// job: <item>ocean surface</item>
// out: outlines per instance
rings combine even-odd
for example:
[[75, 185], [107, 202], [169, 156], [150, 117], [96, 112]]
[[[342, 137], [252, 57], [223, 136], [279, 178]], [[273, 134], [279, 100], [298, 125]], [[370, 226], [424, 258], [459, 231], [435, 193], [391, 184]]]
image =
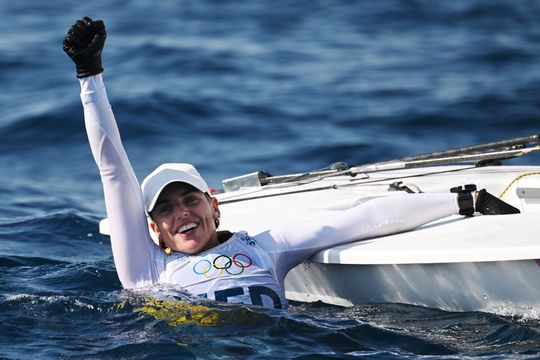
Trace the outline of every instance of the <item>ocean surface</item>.
[[[323, 304], [292, 303], [288, 312], [211, 303], [198, 305], [180, 297], [176, 301], [154, 303], [122, 289], [114, 268], [108, 237], [98, 234], [98, 223], [105, 215], [100, 179], [85, 136], [79, 87], [71, 60], [62, 52], [62, 40], [71, 23], [85, 15], [106, 21], [108, 36], [103, 56], [105, 82], [129, 156], [140, 179], [162, 162], [193, 162], [213, 187], [219, 188], [222, 179], [263, 169], [275, 175], [320, 169], [336, 161], [361, 164], [540, 133], [540, 1], [455, 0], [451, 1], [353, 1], [293, 0], [254, 1], [172, 0], [16, 1], [0, 0], [0, 321], [0, 359], [373, 359], [540, 358], [540, 320], [533, 315], [454, 312], [401, 304], [371, 304], [345, 308]], [[540, 164], [539, 155], [530, 155], [508, 163]]]

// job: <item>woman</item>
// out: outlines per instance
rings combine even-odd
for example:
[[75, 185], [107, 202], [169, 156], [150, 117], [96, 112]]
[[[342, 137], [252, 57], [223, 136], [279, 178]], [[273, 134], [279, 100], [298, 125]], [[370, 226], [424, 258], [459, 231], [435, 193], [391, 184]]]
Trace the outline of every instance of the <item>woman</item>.
[[[64, 39], [64, 49], [74, 62], [80, 82], [86, 129], [94, 158], [98, 166], [103, 184], [106, 208], [110, 223], [111, 243], [117, 272], [124, 288], [136, 288], [161, 283], [178, 285], [192, 294], [215, 300], [282, 308], [287, 305], [284, 290], [284, 279], [289, 270], [321, 249], [339, 244], [412, 229], [429, 222], [458, 213], [470, 215], [474, 212], [473, 199], [470, 190], [455, 194], [424, 194], [381, 197], [335, 215], [307, 223], [277, 227], [254, 236], [241, 232], [217, 231], [220, 213], [217, 200], [211, 196], [207, 184], [191, 164], [163, 164], [145, 178], [140, 188], [122, 144], [113, 113], [109, 104], [102, 76], [101, 54], [106, 36], [104, 23], [85, 17], [74, 24]], [[160, 241], [158, 247], [153, 241], [147, 223]], [[493, 200], [484, 192], [481, 199]]]

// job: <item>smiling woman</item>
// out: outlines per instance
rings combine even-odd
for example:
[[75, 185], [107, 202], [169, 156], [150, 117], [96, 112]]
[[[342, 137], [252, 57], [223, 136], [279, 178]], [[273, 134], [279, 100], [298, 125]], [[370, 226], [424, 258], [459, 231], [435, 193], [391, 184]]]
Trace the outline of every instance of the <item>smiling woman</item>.
[[[377, 198], [329, 217], [300, 224], [276, 227], [252, 236], [244, 232], [217, 231], [220, 213], [218, 201], [211, 196], [207, 184], [191, 164], [163, 164], [147, 176], [140, 187], [122, 144], [115, 118], [108, 100], [102, 75], [101, 52], [105, 43], [106, 33], [104, 23], [85, 17], [74, 24], [64, 39], [64, 49], [74, 62], [81, 87], [81, 99], [84, 107], [85, 125], [92, 152], [100, 171], [109, 221], [112, 247], [117, 274], [125, 288], [136, 288], [161, 283], [176, 285], [192, 294], [214, 300], [281, 308], [287, 305], [284, 289], [284, 280], [289, 270], [321, 249], [340, 244], [412, 229], [434, 220], [473, 209], [474, 204], [472, 194], [418, 194]], [[159, 239], [160, 247], [153, 242], [148, 225], [149, 220], [151, 229]]]
[[[141, 185], [147, 213], [151, 216], [150, 226], [158, 238], [160, 247], [169, 255], [173, 250], [189, 254], [195, 254], [218, 245], [218, 235], [217, 230], [220, 215], [217, 198], [211, 197], [208, 185], [193, 166], [189, 164], [163, 164], [146, 177]], [[228, 234], [221, 234], [222, 238]]]
[[160, 194], [155, 206], [149, 214], [152, 220], [151, 227], [160, 240], [160, 245], [169, 254], [171, 250], [191, 254], [195, 254], [209, 249], [218, 245], [218, 239], [216, 228], [219, 223], [218, 216], [219, 212], [217, 200], [203, 193], [189, 184], [179, 182], [175, 182], [166, 186]]

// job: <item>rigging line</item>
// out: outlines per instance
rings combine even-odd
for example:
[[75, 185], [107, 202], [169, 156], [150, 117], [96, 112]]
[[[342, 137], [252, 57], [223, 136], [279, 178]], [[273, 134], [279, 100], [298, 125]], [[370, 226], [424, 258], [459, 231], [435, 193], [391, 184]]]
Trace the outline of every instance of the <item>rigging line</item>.
[[540, 133], [527, 136], [482, 144], [464, 147], [437, 152], [407, 157], [395, 161], [405, 161], [424, 160], [456, 155], [462, 155], [482, 152], [483, 151], [490, 151], [500, 149], [516, 150], [530, 144], [536, 144], [540, 143]]
[[483, 153], [453, 156], [449, 157], [406, 161], [389, 161], [351, 167], [344, 170], [330, 170], [310, 172], [270, 177], [265, 178], [264, 181], [267, 184], [294, 183], [303, 179], [315, 181], [329, 177], [344, 175], [355, 175], [360, 173], [364, 173], [413, 168], [462, 163], [479, 162], [493, 160], [504, 160], [525, 155], [533, 151], [540, 150], [540, 145], [534, 147]]
[[526, 148], [517, 150], [510, 150], [477, 154], [469, 155], [464, 155], [449, 157], [423, 160], [403, 161], [394, 161], [371, 164], [355, 167], [348, 170], [352, 173], [361, 173], [394, 170], [409, 168], [421, 167], [456, 163], [477, 162], [489, 160], [504, 160], [525, 155], [533, 151], [540, 150], [540, 146], [530, 148]]
[[499, 196], [498, 198], [500, 199], [504, 198], [503, 197], [513, 184], [517, 181], [524, 177], [532, 175], [540, 175], [540, 172], [527, 172], [529, 173], [525, 173], [518, 176], [509, 183], [509, 184]]
[[[310, 192], [323, 190], [336, 189], [352, 186], [357, 186], [367, 184], [372, 184], [374, 183], [401, 179], [415, 177], [422, 177], [432, 175], [455, 172], [466, 170], [475, 169], [475, 166], [473, 166], [454, 169], [417, 174], [412, 174], [401, 176], [391, 177], [380, 179], [374, 179], [363, 181], [367, 179], [350, 179], [351, 183], [337, 185], [335, 184], [313, 188], [296, 190], [291, 191], [253, 196], [233, 199], [221, 200], [219, 201], [220, 205], [224, 205], [243, 201], [252, 200], [294, 194]], [[296, 184], [291, 183], [290, 186], [295, 186]]]

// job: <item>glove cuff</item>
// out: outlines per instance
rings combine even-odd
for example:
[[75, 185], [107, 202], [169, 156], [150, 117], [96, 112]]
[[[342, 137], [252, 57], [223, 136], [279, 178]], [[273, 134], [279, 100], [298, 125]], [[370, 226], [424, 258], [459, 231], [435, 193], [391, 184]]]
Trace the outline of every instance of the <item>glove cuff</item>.
[[473, 197], [472, 192], [476, 191], [477, 187], [473, 184], [467, 184], [469, 185], [454, 187], [449, 190], [453, 193], [457, 193], [457, 197], [459, 209], [459, 214], [466, 216], [471, 216], [475, 213], [474, 201]]
[[82, 78], [102, 73], [104, 70], [100, 63], [98, 64], [84, 64], [76, 65], [77, 78]]

